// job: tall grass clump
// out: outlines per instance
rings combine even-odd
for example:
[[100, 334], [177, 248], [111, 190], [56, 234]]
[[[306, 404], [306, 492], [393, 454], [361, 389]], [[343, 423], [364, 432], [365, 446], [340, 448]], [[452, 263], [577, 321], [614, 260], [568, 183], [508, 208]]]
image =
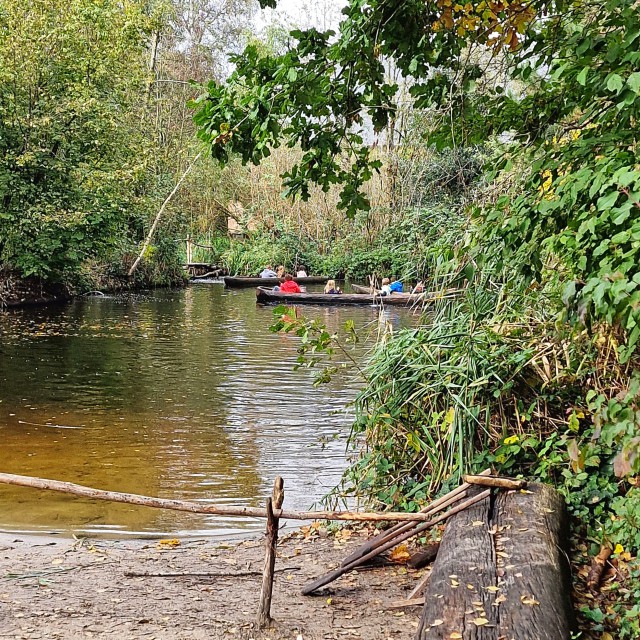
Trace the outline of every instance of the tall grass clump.
[[[358, 459], [346, 474], [345, 483], [352, 495], [363, 496], [377, 504], [414, 509], [428, 496], [437, 493], [446, 482], [454, 482], [477, 465], [479, 453], [489, 450], [511, 433], [518, 414], [526, 415], [538, 391], [539, 377], [534, 373], [543, 348], [541, 328], [553, 320], [542, 294], [513, 290], [513, 286], [495, 284], [490, 278], [477, 275], [472, 286], [465, 285], [454, 298], [446, 297], [425, 309], [423, 322], [418, 328], [402, 330], [377, 348], [367, 370], [367, 385], [356, 399], [356, 419], [352, 431], [351, 442], [359, 451]], [[533, 295], [541, 304], [531, 305]]]

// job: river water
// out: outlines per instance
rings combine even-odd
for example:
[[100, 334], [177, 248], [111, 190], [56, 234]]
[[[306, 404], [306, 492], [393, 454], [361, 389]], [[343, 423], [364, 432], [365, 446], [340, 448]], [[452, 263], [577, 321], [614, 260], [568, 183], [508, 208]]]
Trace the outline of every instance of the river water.
[[[270, 333], [274, 307], [255, 305], [255, 290], [226, 290], [220, 285], [200, 284], [181, 290], [161, 290], [136, 295], [82, 298], [65, 305], [0, 313], [0, 423], [1, 471], [74, 482], [102, 489], [219, 504], [261, 506], [269, 494], [276, 474], [285, 479], [285, 508], [308, 509], [338, 482], [346, 465], [345, 444], [352, 416], [347, 407], [363, 382], [354, 373], [336, 378], [327, 386], [313, 387], [314, 371], [294, 368], [299, 340], [296, 336]], [[96, 536], [229, 534], [265, 526], [252, 519], [230, 519], [82, 499], [62, 494], [0, 485], [0, 531], [75, 533]], [[332, 331], [351, 318], [364, 335], [374, 333], [381, 323], [377, 309], [366, 307], [301, 307], [306, 315], [323, 320]], [[397, 326], [410, 322], [410, 311], [391, 307], [381, 319]], [[366, 340], [358, 347], [356, 357], [362, 359], [368, 347]]]

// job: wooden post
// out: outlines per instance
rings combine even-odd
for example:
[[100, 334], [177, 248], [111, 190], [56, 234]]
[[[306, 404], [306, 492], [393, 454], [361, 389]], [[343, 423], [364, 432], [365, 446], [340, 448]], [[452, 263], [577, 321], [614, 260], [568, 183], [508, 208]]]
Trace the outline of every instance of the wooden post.
[[279, 518], [274, 515], [274, 509], [278, 510], [281, 509], [284, 498], [284, 481], [279, 475], [275, 480], [272, 497], [267, 499], [266, 507], [267, 513], [267, 520], [265, 546], [265, 563], [257, 619], [258, 627], [262, 629], [266, 627], [270, 624], [271, 618], [270, 614], [273, 586], [279, 523]]

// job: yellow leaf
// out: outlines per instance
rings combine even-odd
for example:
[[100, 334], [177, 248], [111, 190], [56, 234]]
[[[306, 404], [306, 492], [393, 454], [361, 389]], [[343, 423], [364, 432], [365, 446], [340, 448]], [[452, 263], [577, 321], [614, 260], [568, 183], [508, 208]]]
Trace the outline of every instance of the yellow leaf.
[[51, 564], [55, 565], [59, 565], [63, 563], [63, 559], [58, 558], [54, 558], [51, 562]]
[[405, 562], [409, 559], [410, 555], [406, 544], [401, 544], [396, 547], [390, 554], [390, 559], [395, 562]]
[[619, 554], [624, 552], [624, 549], [622, 545], [618, 544], [617, 543], [614, 550], [614, 554]]
[[326, 599], [328, 600], [326, 601], [328, 605], [331, 605], [332, 603], [332, 598], [330, 597]]
[[473, 621], [476, 626], [482, 626], [488, 624], [488, 619], [487, 619], [484, 617], [480, 617], [473, 620]]
[[496, 586], [486, 586], [488, 587], [483, 587], [488, 591], [492, 592], [496, 592], [500, 589]]
[[462, 634], [456, 631], [453, 631], [449, 636], [449, 638], [453, 640], [457, 640], [462, 639]]
[[530, 597], [528, 596], [522, 595], [520, 599], [522, 603], [528, 605], [532, 606], [541, 604], [532, 596]]
[[[444, 424], [443, 426], [445, 429], [453, 423], [455, 416], [455, 408], [451, 406], [445, 415], [444, 420]], [[448, 26], [446, 20], [445, 22], [445, 26]], [[453, 26], [453, 24], [451, 21], [451, 26]]]
[[438, 626], [442, 625], [444, 621], [441, 619], [436, 619], [432, 624], [431, 622], [431, 626]]
[[170, 548], [179, 546], [181, 544], [180, 540], [176, 539], [163, 539], [158, 542], [157, 547], [160, 548], [168, 547]]

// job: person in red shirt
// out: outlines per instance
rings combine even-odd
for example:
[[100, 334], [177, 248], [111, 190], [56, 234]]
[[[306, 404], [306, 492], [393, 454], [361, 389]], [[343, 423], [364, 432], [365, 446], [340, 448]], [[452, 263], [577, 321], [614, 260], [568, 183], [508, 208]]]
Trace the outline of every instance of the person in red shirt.
[[280, 291], [284, 293], [302, 293], [300, 288], [291, 275], [287, 274], [284, 279], [284, 281], [280, 286]]

